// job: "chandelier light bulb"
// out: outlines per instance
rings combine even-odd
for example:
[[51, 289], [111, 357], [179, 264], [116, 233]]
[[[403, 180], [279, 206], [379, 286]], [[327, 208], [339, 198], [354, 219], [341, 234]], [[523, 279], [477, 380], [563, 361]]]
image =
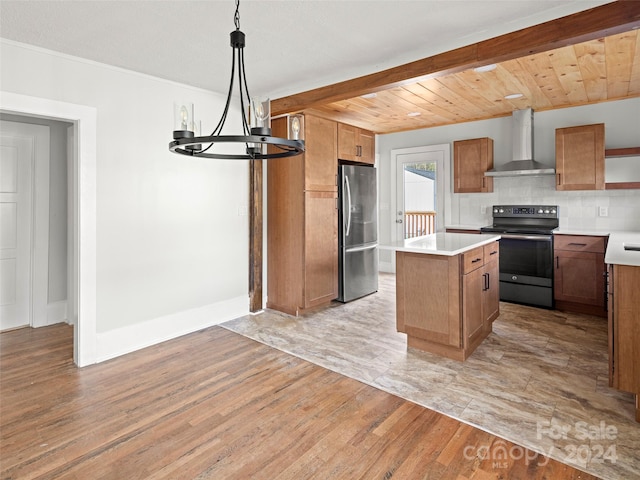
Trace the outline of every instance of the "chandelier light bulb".
[[181, 124], [181, 129], [184, 130], [188, 130], [188, 121], [189, 117], [187, 109], [185, 105], [182, 105], [180, 110]]
[[263, 121], [264, 119], [264, 109], [262, 104], [260, 103], [259, 103], [256, 108], [256, 116], [259, 121]]
[[298, 139], [299, 138], [300, 128], [300, 122], [299, 117], [294, 117], [292, 118], [291, 127], [294, 139]]
[[264, 128], [270, 128], [270, 99], [266, 97], [254, 97], [251, 101], [251, 113], [250, 117], [251, 121], [251, 127]]

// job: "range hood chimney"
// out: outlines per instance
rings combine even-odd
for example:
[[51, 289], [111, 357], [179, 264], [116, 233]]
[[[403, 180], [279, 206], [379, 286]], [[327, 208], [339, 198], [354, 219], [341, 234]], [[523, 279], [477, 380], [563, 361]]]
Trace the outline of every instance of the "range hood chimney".
[[529, 175], [550, 175], [555, 174], [555, 169], [534, 160], [533, 155], [533, 109], [526, 109], [514, 111], [512, 115], [512, 161], [485, 172], [485, 176], [497, 177]]

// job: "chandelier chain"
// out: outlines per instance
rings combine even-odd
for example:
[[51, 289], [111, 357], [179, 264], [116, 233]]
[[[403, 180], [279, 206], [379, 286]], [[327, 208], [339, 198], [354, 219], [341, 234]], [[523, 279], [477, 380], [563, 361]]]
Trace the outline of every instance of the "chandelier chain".
[[239, 0], [236, 0], [236, 10], [234, 16], [234, 21], [236, 29], [236, 30], [240, 30], [240, 21], [239, 4]]

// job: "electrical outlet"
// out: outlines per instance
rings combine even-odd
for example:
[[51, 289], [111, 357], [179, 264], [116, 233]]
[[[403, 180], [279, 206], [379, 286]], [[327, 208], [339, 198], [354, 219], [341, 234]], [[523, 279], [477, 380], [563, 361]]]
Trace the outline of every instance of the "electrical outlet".
[[600, 206], [599, 209], [599, 216], [602, 217], [607, 217], [608, 215], [608, 207]]

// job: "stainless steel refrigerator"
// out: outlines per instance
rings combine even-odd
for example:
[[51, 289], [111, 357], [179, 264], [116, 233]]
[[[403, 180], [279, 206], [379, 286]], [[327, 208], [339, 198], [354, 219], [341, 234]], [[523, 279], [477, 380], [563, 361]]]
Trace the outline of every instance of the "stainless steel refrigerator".
[[348, 165], [340, 165], [339, 170], [339, 291], [338, 301], [347, 302], [377, 291], [378, 287], [377, 196], [376, 169], [372, 167]]

